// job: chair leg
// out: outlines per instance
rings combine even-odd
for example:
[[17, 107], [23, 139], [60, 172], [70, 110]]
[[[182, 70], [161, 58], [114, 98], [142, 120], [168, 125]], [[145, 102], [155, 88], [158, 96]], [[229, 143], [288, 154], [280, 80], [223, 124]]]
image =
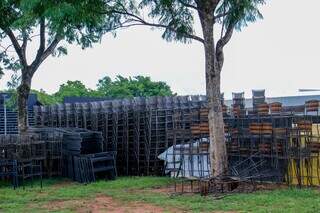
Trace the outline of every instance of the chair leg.
[[11, 184], [12, 184], [14, 191], [15, 189], [15, 183], [14, 176], [13, 174]]
[[[25, 190], [24, 177], [25, 177], [25, 173], [24, 173], [24, 166], [22, 165], [22, 178], [21, 178], [21, 181], [22, 181], [23, 190]], [[23, 164], [23, 163], [22, 163]]]
[[43, 184], [42, 171], [42, 162], [40, 162], [40, 170], [39, 168], [40, 174], [40, 178], [41, 190], [43, 188]]
[[34, 174], [34, 166], [32, 161], [31, 163], [31, 188], [33, 188]]

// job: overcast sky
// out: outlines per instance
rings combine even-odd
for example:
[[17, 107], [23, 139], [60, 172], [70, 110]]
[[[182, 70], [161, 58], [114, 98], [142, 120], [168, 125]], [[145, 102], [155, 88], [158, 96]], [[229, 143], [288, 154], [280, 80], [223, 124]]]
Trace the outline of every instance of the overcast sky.
[[[245, 91], [247, 97], [251, 97], [251, 89], [266, 89], [267, 96], [302, 95], [298, 92], [298, 88], [319, 88], [320, 74], [320, 29], [319, 25], [320, 15], [319, 11], [320, 5], [320, 0], [306, 0], [302, 2], [297, 0], [267, 0], [268, 4], [261, 8], [264, 18], [235, 34], [225, 50], [225, 63], [222, 73], [222, 89], [226, 97], [231, 97], [232, 92]], [[44, 62], [34, 77], [33, 82], [33, 88], [38, 89], [42, 88], [50, 93], [55, 92], [61, 84], [69, 80], [82, 80], [89, 88], [94, 88], [98, 80], [106, 75], [113, 77], [119, 74], [125, 76], [146, 75], [151, 76], [153, 80], [166, 81], [178, 95], [205, 94], [204, 65], [204, 57], [203, 48], [200, 43], [195, 42], [191, 44], [169, 43], [161, 39], [161, 31], [142, 27], [119, 31], [115, 39], [110, 34], [104, 37], [101, 44], [96, 44], [93, 48], [82, 51], [80, 47], [70, 46], [68, 50], [68, 55], [60, 58], [50, 58]], [[0, 80], [0, 89], [5, 88], [6, 82], [9, 78], [9, 73]]]

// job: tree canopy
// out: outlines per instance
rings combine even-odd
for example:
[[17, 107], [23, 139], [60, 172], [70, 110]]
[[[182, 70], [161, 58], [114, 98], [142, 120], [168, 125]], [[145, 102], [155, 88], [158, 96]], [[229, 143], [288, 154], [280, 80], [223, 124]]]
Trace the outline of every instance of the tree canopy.
[[110, 77], [107, 76], [99, 80], [99, 82], [97, 85], [97, 90], [100, 94], [100, 96], [111, 97], [116, 98], [137, 97], [160, 96], [172, 96], [173, 94], [170, 87], [164, 82], [159, 81], [159, 82], [152, 81], [150, 77], [141, 76], [129, 77], [128, 78], [118, 75], [113, 82]]
[[[21, 77], [20, 85], [17, 87], [18, 125], [21, 133], [25, 133], [28, 129], [27, 114], [27, 99], [30, 93], [33, 77], [41, 64], [51, 55], [58, 55], [67, 54], [67, 50], [64, 44], [69, 43], [75, 43], [82, 46], [82, 48], [90, 47], [92, 43], [99, 42], [102, 36], [106, 31], [106, 25], [113, 19], [108, 19], [108, 14], [102, 14], [95, 12], [106, 5], [106, 1], [102, 0], [0, 0], [0, 11], [1, 15], [0, 24], [0, 72], [2, 73], [4, 69], [9, 70], [20, 71]], [[34, 48], [35, 45], [39, 47]]]
[[[84, 47], [90, 47], [94, 42], [98, 42], [104, 32], [105, 20], [106, 15], [100, 15], [94, 12], [105, 5], [103, 0], [61, 0], [57, 1], [47, 0], [2, 0], [0, 3], [0, 11], [2, 15], [0, 22], [0, 41], [1, 47], [0, 56], [1, 68], [8, 70], [16, 70], [26, 66], [38, 67], [50, 54], [67, 54], [66, 47], [57, 45], [63, 40], [69, 43], [76, 43]], [[29, 42], [38, 42], [39, 46], [35, 59], [28, 64], [27, 50]], [[12, 55], [10, 50], [15, 50]]]
[[77, 80], [78, 81], [68, 81], [64, 84], [60, 85], [59, 90], [55, 93], [53, 95], [55, 98], [57, 102], [62, 102], [65, 96], [66, 97], [72, 97], [70, 96], [77, 97], [90, 97], [93, 95], [94, 91], [91, 90], [86, 87], [82, 82]]
[[[228, 174], [228, 161], [224, 130], [222, 106], [220, 101], [221, 95], [221, 73], [224, 62], [224, 48], [230, 40], [233, 34], [234, 30], [241, 30], [242, 27], [247, 26], [249, 22], [253, 22], [262, 17], [259, 11], [259, 6], [265, 3], [265, 0], [136, 0], [117, 0], [112, 9], [114, 14], [119, 14], [120, 19], [117, 19], [119, 27], [128, 27], [140, 25], [144, 25], [163, 29], [162, 37], [168, 41], [181, 41], [185, 43], [195, 40], [204, 45], [206, 90], [206, 94], [208, 98], [210, 143], [210, 153], [211, 171], [213, 176], [219, 178]], [[196, 32], [194, 23], [196, 18], [200, 21], [202, 33]], [[216, 32], [221, 32], [218, 37]], [[144, 13], [148, 14], [147, 19]]]
[[[117, 28], [125, 28], [140, 25], [144, 25], [164, 29], [162, 37], [168, 41], [181, 41], [185, 43], [194, 40], [204, 43], [204, 39], [202, 35], [197, 35], [195, 31], [195, 22], [196, 16], [200, 16], [200, 19], [205, 17], [205, 11], [212, 15], [213, 19], [213, 24], [218, 23], [222, 26], [221, 31], [221, 37], [229, 30], [234, 29], [240, 30], [251, 22], [263, 17], [259, 10], [260, 5], [265, 4], [265, 0], [189, 0], [113, 0], [111, 4], [107, 8], [109, 12], [113, 11], [113, 17], [117, 17], [113, 25]], [[143, 15], [147, 12], [147, 16]]]
[[[50, 94], [43, 90], [31, 90], [31, 93], [38, 95], [38, 99], [41, 103], [45, 105], [49, 105], [58, 103], [62, 103], [65, 97], [81, 97], [122, 98], [142, 97], [157, 96], [171, 96], [175, 95], [168, 84], [164, 82], [160, 81], [152, 81], [151, 77], [145, 76], [125, 77], [118, 75], [113, 81], [108, 75], [98, 81], [96, 89], [91, 89], [85, 86], [82, 82], [78, 80], [74, 81], [68, 81], [60, 86], [57, 92]], [[9, 83], [8, 81], [8, 88], [7, 92], [14, 93], [15, 88], [11, 86], [17, 84], [17, 79], [13, 77]], [[10, 100], [10, 106], [16, 104], [14, 100]], [[16, 95], [12, 96], [16, 98]]]

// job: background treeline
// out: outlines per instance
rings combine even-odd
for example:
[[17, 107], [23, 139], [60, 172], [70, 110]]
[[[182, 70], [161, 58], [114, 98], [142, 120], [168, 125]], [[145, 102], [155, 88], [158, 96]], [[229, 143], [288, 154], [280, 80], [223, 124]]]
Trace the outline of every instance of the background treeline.
[[[96, 89], [92, 89], [88, 88], [80, 81], [68, 81], [60, 86], [58, 91], [52, 94], [48, 94], [45, 90], [32, 90], [31, 93], [37, 94], [39, 100], [43, 105], [47, 105], [59, 103], [63, 102], [64, 98], [72, 96], [81, 97], [99, 97], [122, 98], [138, 97], [159, 96], [168, 96], [177, 95], [172, 92], [170, 87], [167, 83], [160, 81], [152, 81], [150, 77], [144, 76], [124, 77], [119, 75], [113, 80], [108, 76], [107, 76], [99, 80], [98, 81]], [[14, 85], [16, 82], [8, 82], [8, 85]]]

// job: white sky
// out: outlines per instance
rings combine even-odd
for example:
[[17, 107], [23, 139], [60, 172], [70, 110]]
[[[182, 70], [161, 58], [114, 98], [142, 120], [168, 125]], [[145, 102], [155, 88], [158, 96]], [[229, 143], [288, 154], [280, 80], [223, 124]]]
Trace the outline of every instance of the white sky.
[[[222, 88], [226, 97], [230, 98], [232, 92], [245, 91], [247, 97], [251, 97], [251, 89], [266, 89], [267, 96], [275, 96], [298, 95], [298, 88], [320, 88], [319, 82], [320, 60], [320, 30], [319, 25], [320, 15], [319, 11], [320, 5], [320, 0], [306, 0], [302, 2], [297, 0], [267, 0], [268, 4], [262, 7], [264, 19], [250, 25], [241, 32], [235, 34], [225, 49], [225, 63], [222, 73]], [[110, 35], [105, 36], [101, 44], [96, 44], [93, 48], [82, 51], [80, 47], [70, 46], [68, 50], [68, 55], [58, 58], [49, 58], [42, 65], [34, 77], [33, 82], [33, 88], [38, 89], [42, 88], [50, 93], [55, 92], [61, 84], [69, 80], [80, 80], [90, 88], [94, 88], [98, 80], [106, 75], [114, 77], [118, 74], [126, 76], [143, 75], [151, 76], [153, 80], [166, 81], [174, 91], [181, 95], [205, 93], [204, 67], [204, 58], [203, 47], [197, 41], [191, 44], [169, 43], [161, 39], [161, 31], [142, 27], [119, 31], [115, 39]], [[0, 82], [0, 89], [4, 89], [10, 75], [8, 73]]]

